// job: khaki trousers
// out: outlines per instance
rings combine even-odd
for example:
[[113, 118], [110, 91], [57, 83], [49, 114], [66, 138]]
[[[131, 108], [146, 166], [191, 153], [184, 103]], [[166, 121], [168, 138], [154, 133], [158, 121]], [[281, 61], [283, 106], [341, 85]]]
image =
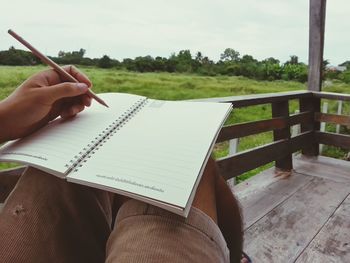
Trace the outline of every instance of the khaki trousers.
[[6, 263], [29, 262], [118, 262], [122, 263], [127, 262], [229, 262], [229, 253], [223, 237], [217, 225], [206, 215], [197, 209], [192, 208], [187, 219], [181, 217], [147, 204], [133, 200], [128, 201], [119, 209], [115, 223], [112, 228], [112, 211], [114, 195], [104, 191], [69, 183], [63, 180], [30, 167], [21, 177], [14, 190], [7, 199], [3, 210], [0, 214], [0, 262]]

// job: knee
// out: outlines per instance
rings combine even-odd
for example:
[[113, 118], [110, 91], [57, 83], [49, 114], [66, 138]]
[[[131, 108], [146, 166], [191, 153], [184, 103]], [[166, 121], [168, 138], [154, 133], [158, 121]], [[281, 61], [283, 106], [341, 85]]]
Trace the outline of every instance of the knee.
[[199, 209], [203, 212], [209, 216], [217, 223], [216, 201], [215, 190], [216, 175], [217, 177], [216, 170], [215, 161], [210, 158], [206, 166], [196, 192], [193, 203], [193, 206]]

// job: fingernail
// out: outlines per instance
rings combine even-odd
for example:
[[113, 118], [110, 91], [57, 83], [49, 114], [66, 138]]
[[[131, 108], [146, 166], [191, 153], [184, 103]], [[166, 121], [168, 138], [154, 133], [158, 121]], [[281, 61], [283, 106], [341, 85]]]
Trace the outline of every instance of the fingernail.
[[88, 88], [87, 84], [83, 83], [78, 83], [76, 84], [77, 88], [85, 90]]

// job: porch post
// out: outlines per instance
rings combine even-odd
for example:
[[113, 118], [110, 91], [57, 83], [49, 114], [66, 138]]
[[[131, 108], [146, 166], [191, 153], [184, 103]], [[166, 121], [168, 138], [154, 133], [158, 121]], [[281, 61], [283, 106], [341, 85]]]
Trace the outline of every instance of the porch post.
[[308, 90], [313, 91], [321, 91], [322, 75], [323, 56], [324, 44], [325, 21], [326, 11], [326, 0], [310, 0], [309, 35], [309, 59], [308, 66], [309, 64], [308, 83]]

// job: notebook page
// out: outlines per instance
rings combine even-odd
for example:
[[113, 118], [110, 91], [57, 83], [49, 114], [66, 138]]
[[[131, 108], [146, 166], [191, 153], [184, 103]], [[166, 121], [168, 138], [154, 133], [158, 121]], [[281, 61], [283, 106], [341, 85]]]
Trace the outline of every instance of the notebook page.
[[194, 102], [170, 102], [152, 100], [129, 122], [119, 130], [76, 172], [68, 176], [68, 180], [86, 182], [91, 185], [98, 185], [138, 194], [184, 208], [189, 198], [194, 185], [200, 172], [201, 168], [219, 128], [230, 110], [231, 106], [227, 104]]
[[134, 103], [141, 99], [146, 99], [143, 97], [129, 94], [109, 93], [98, 95], [109, 105], [109, 109], [95, 102], [92, 106], [73, 118], [66, 120], [59, 118], [55, 120], [37, 132], [23, 139], [8, 143], [0, 149], [0, 161], [17, 161], [30, 164], [37, 167], [44, 167], [57, 172], [56, 175], [62, 174], [68, 169], [67, 164], [71, 164], [75, 156], [79, 156], [83, 149], [89, 147], [92, 141], [110, 125], [115, 120]]

